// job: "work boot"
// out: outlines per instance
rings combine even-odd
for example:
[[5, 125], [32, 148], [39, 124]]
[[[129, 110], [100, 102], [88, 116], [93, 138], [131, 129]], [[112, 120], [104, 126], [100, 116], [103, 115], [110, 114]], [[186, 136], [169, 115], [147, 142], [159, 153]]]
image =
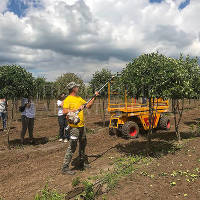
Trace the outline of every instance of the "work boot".
[[68, 165], [67, 167], [63, 167], [62, 170], [62, 174], [64, 174], [75, 175], [75, 172], [70, 169], [69, 169]]
[[34, 138], [30, 138], [30, 142], [31, 144], [35, 144], [35, 142]]
[[88, 164], [90, 163], [84, 163], [83, 167], [84, 169], [88, 169], [92, 167]]
[[81, 170], [85, 170], [90, 168], [89, 162], [88, 164], [87, 162], [85, 163], [84, 161], [80, 161], [79, 167]]
[[21, 145], [24, 145], [24, 138], [21, 138]]

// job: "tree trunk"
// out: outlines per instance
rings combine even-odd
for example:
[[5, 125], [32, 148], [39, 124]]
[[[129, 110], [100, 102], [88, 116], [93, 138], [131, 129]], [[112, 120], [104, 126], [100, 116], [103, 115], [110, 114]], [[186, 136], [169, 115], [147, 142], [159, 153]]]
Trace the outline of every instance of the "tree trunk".
[[151, 142], [151, 138], [153, 127], [153, 110], [151, 98], [149, 98], [149, 128], [147, 137], [148, 141], [148, 149], [150, 146]]
[[15, 103], [15, 99], [12, 99], [12, 104], [11, 117], [12, 121], [14, 118], [14, 111]]
[[10, 149], [10, 131], [14, 117], [14, 108], [15, 104], [13, 99], [12, 101], [12, 105], [11, 112], [12, 110], [12, 115], [10, 119], [10, 120], [9, 124], [7, 121], [7, 137], [8, 149]]
[[102, 103], [102, 111], [103, 123], [103, 127], [105, 127], [105, 98], [103, 96]]
[[99, 109], [99, 114], [101, 114], [101, 98], [99, 98], [99, 108], [98, 111]]
[[50, 108], [50, 98], [47, 98], [47, 109], [49, 112]]
[[184, 108], [184, 99], [182, 99], [182, 104], [180, 107], [180, 101], [177, 99], [172, 99], [172, 111], [174, 115], [174, 118], [175, 130], [178, 142], [182, 141], [181, 140], [181, 134], [179, 130], [179, 126], [181, 121]]

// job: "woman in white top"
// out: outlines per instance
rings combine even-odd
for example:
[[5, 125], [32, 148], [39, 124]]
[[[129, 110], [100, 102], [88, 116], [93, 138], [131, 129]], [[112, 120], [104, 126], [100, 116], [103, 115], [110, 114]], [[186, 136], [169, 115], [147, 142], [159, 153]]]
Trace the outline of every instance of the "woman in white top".
[[7, 103], [5, 98], [1, 98], [3, 99], [0, 98], [0, 118], [2, 119], [3, 128], [3, 132], [7, 127]]
[[64, 93], [60, 94], [62, 95], [59, 95], [57, 102], [58, 110], [58, 115], [59, 131], [59, 141], [61, 141], [62, 143], [62, 141], [66, 142], [68, 141], [66, 137], [65, 136], [66, 119], [66, 115], [63, 114], [63, 101], [65, 98], [66, 97]]

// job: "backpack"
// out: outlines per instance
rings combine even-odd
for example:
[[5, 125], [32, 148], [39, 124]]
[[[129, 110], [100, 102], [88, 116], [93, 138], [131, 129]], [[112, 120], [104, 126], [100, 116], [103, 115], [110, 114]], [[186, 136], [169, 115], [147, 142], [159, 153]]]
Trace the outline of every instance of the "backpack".
[[24, 112], [25, 110], [26, 105], [22, 106], [19, 107], [19, 112]]

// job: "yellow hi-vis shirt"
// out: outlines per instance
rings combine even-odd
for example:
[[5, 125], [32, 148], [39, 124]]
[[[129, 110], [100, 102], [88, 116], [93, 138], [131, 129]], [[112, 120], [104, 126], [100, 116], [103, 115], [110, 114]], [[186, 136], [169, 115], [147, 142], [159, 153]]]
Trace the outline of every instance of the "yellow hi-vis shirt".
[[[63, 103], [63, 108], [65, 109], [74, 110], [78, 110], [80, 107], [82, 105], [86, 103], [87, 102], [80, 97], [78, 96], [72, 96], [70, 95], [66, 97]], [[80, 122], [76, 125], [72, 124], [68, 124], [72, 127], [83, 127], [84, 125], [84, 116], [83, 111], [84, 110], [80, 111], [78, 115], [80, 119]]]

